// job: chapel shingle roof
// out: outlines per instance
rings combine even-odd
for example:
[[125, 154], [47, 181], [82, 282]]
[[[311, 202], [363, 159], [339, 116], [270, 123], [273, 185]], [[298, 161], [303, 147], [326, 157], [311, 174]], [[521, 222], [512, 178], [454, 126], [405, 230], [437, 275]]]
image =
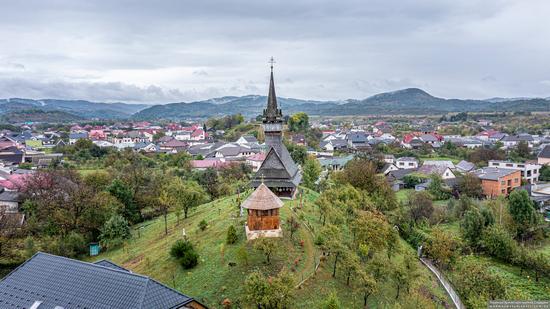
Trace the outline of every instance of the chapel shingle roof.
[[247, 209], [264, 210], [275, 209], [283, 207], [283, 202], [262, 182], [255, 191], [242, 203], [242, 207]]

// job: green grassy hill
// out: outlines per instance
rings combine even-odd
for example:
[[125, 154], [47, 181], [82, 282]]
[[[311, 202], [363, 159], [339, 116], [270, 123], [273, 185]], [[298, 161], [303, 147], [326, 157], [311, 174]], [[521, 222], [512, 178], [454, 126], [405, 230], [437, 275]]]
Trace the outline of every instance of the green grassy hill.
[[[243, 283], [248, 274], [254, 270], [258, 269], [267, 274], [275, 274], [284, 269], [288, 270], [294, 275], [296, 283], [309, 278], [301, 287], [296, 290], [295, 301], [297, 308], [319, 308], [329, 293], [335, 291], [345, 308], [362, 308], [362, 295], [354, 285], [346, 286], [344, 278], [331, 278], [332, 266], [331, 261], [321, 262], [316, 274], [310, 277], [319, 258], [320, 251], [315, 247], [312, 232], [319, 228], [318, 215], [313, 203], [318, 193], [310, 192], [305, 195], [303, 207], [298, 209], [299, 200], [287, 201], [281, 211], [283, 223], [293, 210], [302, 223], [292, 240], [287, 229], [281, 242], [281, 246], [270, 265], [265, 263], [265, 257], [248, 243], [244, 234], [244, 223], [247, 215], [240, 217], [235, 196], [223, 198], [200, 206], [192, 211], [188, 219], [182, 220], [178, 226], [174, 214], [169, 215], [169, 234], [165, 236], [163, 219], [159, 218], [136, 226], [132, 238], [122, 247], [102, 254], [94, 259], [108, 259], [135, 272], [149, 276], [194, 297], [212, 308], [220, 308], [223, 300], [228, 297], [234, 304], [243, 297]], [[190, 270], [183, 270], [169, 255], [169, 249], [176, 240], [183, 238], [182, 233], [183, 228], [200, 255], [199, 265]], [[427, 298], [432, 300], [435, 307], [442, 307], [441, 303], [449, 303], [442, 289], [426, 269], [421, 268], [421, 275], [413, 286], [421, 286]], [[390, 306], [395, 300], [396, 292], [392, 281], [382, 282], [379, 292], [369, 298], [369, 303], [374, 307]], [[239, 241], [233, 245], [225, 245], [226, 230], [231, 224], [235, 225], [239, 234]], [[244, 247], [248, 254], [248, 264], [237, 257], [237, 252]], [[205, 231], [201, 231], [198, 226], [200, 220], [206, 220], [208, 227]], [[403, 243], [401, 247], [405, 250], [414, 250]], [[395, 259], [403, 259], [398, 255]]]

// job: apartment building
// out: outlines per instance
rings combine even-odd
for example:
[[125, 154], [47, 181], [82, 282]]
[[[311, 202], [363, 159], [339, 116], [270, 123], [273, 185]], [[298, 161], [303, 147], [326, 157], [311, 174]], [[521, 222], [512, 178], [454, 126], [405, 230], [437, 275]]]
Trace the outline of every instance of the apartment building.
[[489, 168], [490, 167], [518, 170], [521, 172], [521, 178], [527, 182], [531, 184], [538, 182], [540, 173], [541, 165], [536, 164], [520, 163], [505, 161], [494, 160], [490, 160], [488, 163]]
[[510, 192], [516, 188], [521, 186], [521, 174], [520, 170], [491, 167], [485, 167], [474, 172], [475, 175], [480, 178], [483, 191], [484, 195], [488, 197], [495, 197], [501, 195], [507, 196]]

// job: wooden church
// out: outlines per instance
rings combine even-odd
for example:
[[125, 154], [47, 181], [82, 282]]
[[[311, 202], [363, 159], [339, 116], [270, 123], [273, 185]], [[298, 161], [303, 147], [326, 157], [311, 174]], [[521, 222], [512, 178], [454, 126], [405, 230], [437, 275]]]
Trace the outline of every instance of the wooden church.
[[278, 108], [273, 75], [273, 60], [272, 58], [270, 82], [267, 103], [267, 107], [263, 112], [263, 128], [265, 135], [265, 143], [267, 147], [267, 154], [265, 159], [251, 182], [251, 187], [258, 188], [262, 182], [274, 193], [281, 198], [294, 198], [302, 178], [301, 173], [284, 144], [282, 135], [283, 123], [282, 110]]
[[262, 182], [258, 187], [242, 204], [242, 208], [246, 209], [248, 217], [245, 228], [247, 239], [250, 240], [262, 237], [282, 237], [282, 232], [279, 214], [279, 209], [283, 206], [283, 202]]

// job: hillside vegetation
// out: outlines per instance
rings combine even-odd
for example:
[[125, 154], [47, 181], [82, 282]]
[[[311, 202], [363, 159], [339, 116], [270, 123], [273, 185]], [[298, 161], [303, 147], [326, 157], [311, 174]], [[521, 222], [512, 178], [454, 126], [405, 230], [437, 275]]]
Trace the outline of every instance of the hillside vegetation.
[[[164, 236], [164, 221], [160, 218], [142, 223], [133, 229], [133, 238], [117, 249], [103, 253], [94, 259], [108, 259], [133, 271], [149, 276], [196, 298], [213, 308], [221, 308], [223, 299], [229, 299], [234, 304], [244, 305], [244, 281], [249, 274], [256, 270], [268, 275], [275, 275], [283, 270], [291, 273], [296, 284], [312, 275], [315, 266], [320, 260], [320, 251], [314, 244], [313, 234], [306, 227], [305, 221], [314, 231], [321, 228], [314, 202], [319, 195], [309, 190], [304, 198], [303, 207], [298, 210], [299, 200], [287, 201], [281, 211], [282, 222], [285, 222], [293, 212], [291, 208], [295, 209], [295, 216], [299, 217], [301, 223], [292, 240], [286, 227], [279, 247], [268, 265], [263, 254], [254, 249], [251, 242], [247, 242], [244, 233], [244, 223], [247, 216], [239, 217], [239, 210], [236, 196], [226, 197], [200, 206], [191, 213], [189, 218], [176, 225], [176, 216], [172, 214], [168, 216], [169, 234]], [[362, 308], [362, 294], [359, 286], [347, 286], [344, 278], [332, 278], [332, 263], [322, 257], [318, 272], [295, 291], [292, 308], [319, 308], [331, 292], [336, 292], [344, 308]], [[200, 254], [199, 263], [194, 269], [183, 270], [169, 254], [170, 247], [177, 240], [183, 238], [182, 229]], [[448, 302], [443, 291], [427, 270], [421, 268], [418, 280], [414, 283], [414, 287], [422, 290], [425, 296], [416, 301], [427, 302], [428, 307], [438, 307]], [[381, 285], [382, 288], [369, 299], [369, 304], [375, 307], [379, 304], [394, 304], [396, 292], [392, 281], [388, 280]], [[227, 228], [233, 224], [237, 229], [239, 238], [236, 244], [229, 245], [225, 243]], [[203, 232], [198, 225], [203, 219], [209, 224]], [[398, 253], [394, 258], [397, 262], [404, 257]], [[409, 247], [401, 243], [403, 250], [414, 251]], [[406, 296], [402, 296], [401, 302], [409, 301]], [[245, 251], [247, 259], [242, 258]]]

